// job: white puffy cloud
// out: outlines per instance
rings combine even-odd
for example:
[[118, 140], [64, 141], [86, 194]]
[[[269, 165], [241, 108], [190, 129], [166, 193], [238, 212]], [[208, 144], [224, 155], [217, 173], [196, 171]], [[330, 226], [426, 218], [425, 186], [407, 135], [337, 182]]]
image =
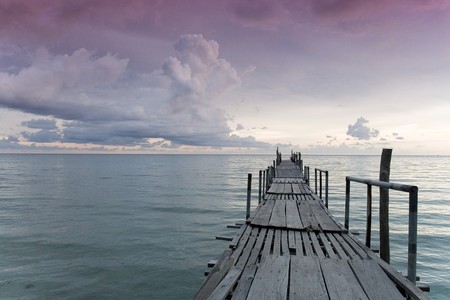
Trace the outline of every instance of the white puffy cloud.
[[375, 129], [372, 129], [366, 125], [369, 121], [362, 117], [361, 117], [353, 124], [348, 125], [347, 135], [357, 138], [359, 140], [368, 140], [379, 135], [379, 130]]

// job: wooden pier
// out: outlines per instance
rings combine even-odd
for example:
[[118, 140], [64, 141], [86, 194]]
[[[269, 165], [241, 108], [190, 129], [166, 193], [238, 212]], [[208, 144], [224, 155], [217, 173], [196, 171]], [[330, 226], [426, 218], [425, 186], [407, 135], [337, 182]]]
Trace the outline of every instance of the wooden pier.
[[427, 295], [403, 275], [395, 270], [356, 238], [343, 226], [335, 220], [320, 197], [307, 184], [300, 164], [287, 160], [281, 160], [277, 153], [277, 165], [273, 172], [270, 185], [266, 186], [261, 203], [240, 228], [238, 233], [211, 270], [195, 296], [196, 299], [356, 299], [428, 299]]

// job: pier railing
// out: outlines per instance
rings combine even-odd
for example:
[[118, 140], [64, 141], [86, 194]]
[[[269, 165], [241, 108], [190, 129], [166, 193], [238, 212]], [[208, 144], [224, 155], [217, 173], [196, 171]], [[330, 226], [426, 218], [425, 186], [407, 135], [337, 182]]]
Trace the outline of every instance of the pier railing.
[[[325, 205], [328, 209], [328, 185], [329, 175], [328, 171], [315, 168], [315, 193], [320, 196], [319, 197], [323, 199], [322, 197], [323, 185], [323, 178], [322, 174], [326, 175], [325, 176]], [[319, 191], [318, 189], [318, 181], [319, 183]], [[319, 178], [318, 176], [319, 173]]]
[[[367, 205], [366, 228], [366, 246], [370, 248], [371, 238], [372, 208], [372, 186], [393, 190], [401, 191], [409, 193], [409, 219], [408, 242], [408, 266], [407, 277], [411, 282], [416, 283], [417, 246], [417, 222], [418, 200], [418, 190], [417, 186], [406, 185], [381, 181], [346, 176], [346, 190], [345, 213], [345, 221], [344, 225], [346, 229], [349, 229], [350, 199], [350, 182], [355, 182], [365, 184], [367, 185]], [[382, 231], [389, 230], [389, 220], [380, 220], [380, 236], [382, 236]], [[385, 248], [389, 249], [389, 240], [380, 239], [380, 249]], [[389, 215], [388, 212], [383, 212], [380, 204], [380, 216], [385, 215]], [[390, 208], [386, 207], [387, 211]], [[385, 260], [383, 256], [381, 258]]]

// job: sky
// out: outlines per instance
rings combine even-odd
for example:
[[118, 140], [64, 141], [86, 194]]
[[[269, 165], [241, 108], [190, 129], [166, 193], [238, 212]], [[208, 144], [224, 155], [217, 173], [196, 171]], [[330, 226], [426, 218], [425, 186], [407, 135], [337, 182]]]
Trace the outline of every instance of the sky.
[[450, 155], [450, 0], [444, 0], [198, 0], [186, 1], [164, 0], [0, 0], [0, 152], [65, 153], [274, 153], [277, 146], [284, 152], [292, 150], [310, 154], [380, 154], [382, 148], [394, 148], [394, 154]]

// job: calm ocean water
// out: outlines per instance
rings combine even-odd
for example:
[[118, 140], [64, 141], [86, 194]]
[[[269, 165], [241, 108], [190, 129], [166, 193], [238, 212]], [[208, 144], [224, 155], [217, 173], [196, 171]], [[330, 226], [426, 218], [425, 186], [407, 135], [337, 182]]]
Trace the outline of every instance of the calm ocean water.
[[[245, 217], [247, 173], [252, 173], [256, 181], [258, 170], [270, 165], [275, 156], [201, 155], [0, 155], [0, 299], [191, 299], [203, 280], [207, 262], [219, 256], [227, 246], [227, 242], [215, 240], [215, 235], [234, 236], [236, 230], [225, 227]], [[450, 259], [447, 253], [450, 246], [450, 157], [394, 156], [391, 165], [391, 181], [417, 185], [419, 189], [419, 215], [418, 274], [422, 281], [430, 285], [432, 299], [447, 299], [450, 292]], [[313, 169], [318, 168], [330, 170], [330, 210], [339, 220], [343, 221], [345, 176], [348, 175], [378, 179], [379, 156], [303, 156], [304, 162]], [[407, 237], [407, 194], [391, 192], [391, 263], [401, 271], [406, 271]], [[352, 185], [351, 228], [363, 232], [364, 222], [365, 188]], [[257, 181], [253, 185], [253, 203], [257, 203]]]

